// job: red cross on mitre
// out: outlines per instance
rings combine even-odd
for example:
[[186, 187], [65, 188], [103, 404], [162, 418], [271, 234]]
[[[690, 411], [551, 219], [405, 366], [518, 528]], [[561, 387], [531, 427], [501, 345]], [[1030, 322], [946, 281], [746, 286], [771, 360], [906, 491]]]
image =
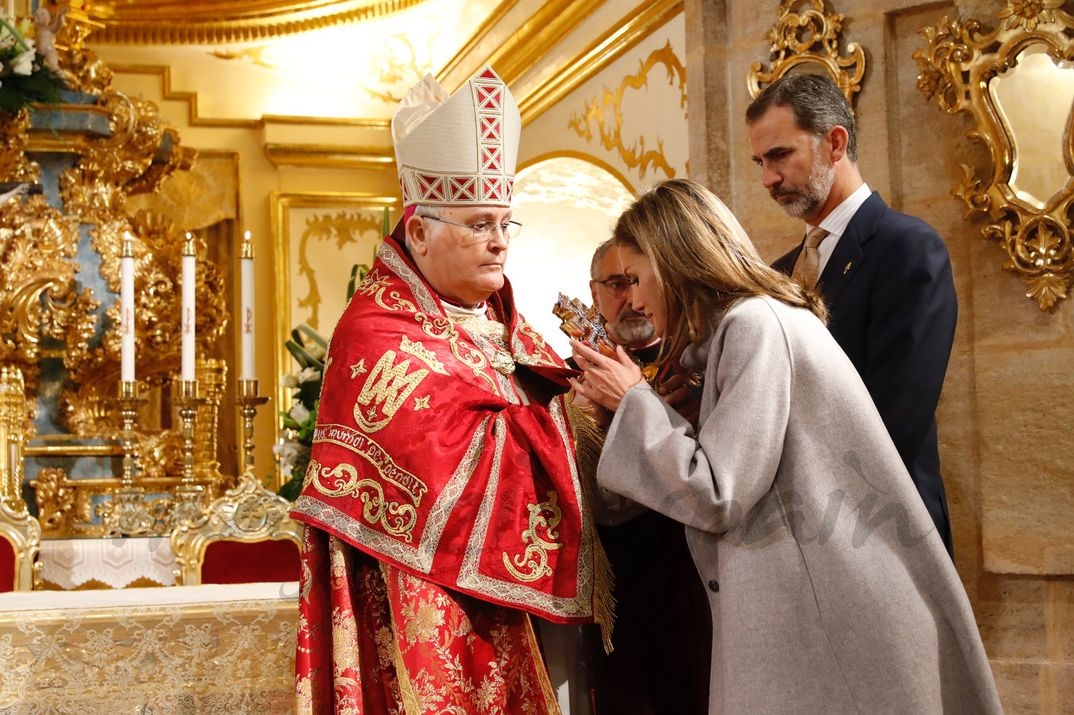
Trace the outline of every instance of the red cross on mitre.
[[497, 145], [485, 145], [482, 151], [482, 169], [485, 171], [501, 171], [503, 155], [501, 146]]
[[476, 193], [477, 187], [477, 182], [475, 178], [470, 176], [449, 177], [449, 188], [450, 196], [449, 200], [454, 201], [474, 201], [478, 198]]
[[504, 197], [503, 177], [485, 177], [483, 181], [484, 195], [486, 200], [502, 200]]
[[480, 117], [480, 130], [481, 134], [480, 139], [482, 142], [499, 141], [501, 136], [502, 128], [501, 118], [497, 115], [486, 115]]
[[435, 175], [423, 174], [418, 174], [417, 177], [420, 195], [427, 199], [445, 200], [445, 188], [443, 184], [443, 177]]
[[478, 83], [476, 84], [477, 94], [477, 103], [479, 111], [498, 111], [502, 105], [503, 95], [503, 85], [485, 85]]

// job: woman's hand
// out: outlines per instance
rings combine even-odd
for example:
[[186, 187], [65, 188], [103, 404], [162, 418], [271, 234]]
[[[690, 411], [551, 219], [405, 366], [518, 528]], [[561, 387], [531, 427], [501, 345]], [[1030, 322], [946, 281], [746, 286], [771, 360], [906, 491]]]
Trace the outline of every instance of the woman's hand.
[[582, 376], [571, 381], [576, 393], [591, 402], [613, 412], [617, 410], [623, 395], [633, 386], [644, 380], [640, 369], [620, 346], [616, 346], [616, 354], [614, 358], [608, 357], [580, 342], [572, 340], [570, 344], [575, 362], [583, 372]]

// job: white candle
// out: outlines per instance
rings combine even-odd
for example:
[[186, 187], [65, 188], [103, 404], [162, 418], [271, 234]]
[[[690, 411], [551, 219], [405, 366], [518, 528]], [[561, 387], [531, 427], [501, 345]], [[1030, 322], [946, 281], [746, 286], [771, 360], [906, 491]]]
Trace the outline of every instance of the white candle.
[[195, 321], [196, 317], [195, 300], [196, 274], [196, 260], [194, 240], [192, 235], [188, 231], [182, 254], [182, 320], [181, 329], [182, 339], [181, 362], [181, 380], [186, 381], [195, 381]]
[[127, 232], [124, 237], [120, 265], [120, 321], [121, 343], [121, 380], [125, 382], [132, 382], [136, 379], [135, 374], [135, 326], [134, 287], [134, 259], [132, 253], [132, 236]]
[[241, 379], [248, 380], [255, 380], [254, 339], [254, 281], [253, 250], [250, 231], [245, 231], [240, 260], [241, 322], [240, 326], [241, 334]]

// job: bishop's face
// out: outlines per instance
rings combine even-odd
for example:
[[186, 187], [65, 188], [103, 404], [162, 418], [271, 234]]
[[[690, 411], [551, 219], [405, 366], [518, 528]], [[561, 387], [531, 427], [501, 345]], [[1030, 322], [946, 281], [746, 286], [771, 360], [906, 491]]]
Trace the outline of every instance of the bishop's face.
[[[469, 206], [442, 208], [437, 218], [414, 215], [407, 222], [408, 242], [413, 258], [426, 279], [441, 298], [460, 306], [476, 306], [504, 286], [504, 265], [510, 238], [498, 228], [511, 218], [511, 209], [503, 207]], [[475, 232], [472, 227], [486, 228], [491, 225], [491, 229]]]

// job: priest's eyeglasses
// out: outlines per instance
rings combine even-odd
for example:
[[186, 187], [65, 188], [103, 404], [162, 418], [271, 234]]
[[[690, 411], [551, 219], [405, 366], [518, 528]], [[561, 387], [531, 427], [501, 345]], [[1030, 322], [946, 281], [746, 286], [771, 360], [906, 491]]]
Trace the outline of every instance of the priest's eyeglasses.
[[601, 285], [608, 294], [618, 297], [628, 292], [633, 285], [637, 283], [637, 278], [631, 278], [623, 276], [616, 276], [603, 280], [594, 280], [593, 282]]
[[447, 224], [469, 229], [472, 233], [475, 240], [487, 242], [493, 239], [497, 230], [501, 232], [505, 239], [510, 240], [518, 237], [522, 230], [522, 224], [512, 220], [501, 223], [486, 221], [469, 224], [456, 222], [434, 216], [424, 215], [423, 218]]

